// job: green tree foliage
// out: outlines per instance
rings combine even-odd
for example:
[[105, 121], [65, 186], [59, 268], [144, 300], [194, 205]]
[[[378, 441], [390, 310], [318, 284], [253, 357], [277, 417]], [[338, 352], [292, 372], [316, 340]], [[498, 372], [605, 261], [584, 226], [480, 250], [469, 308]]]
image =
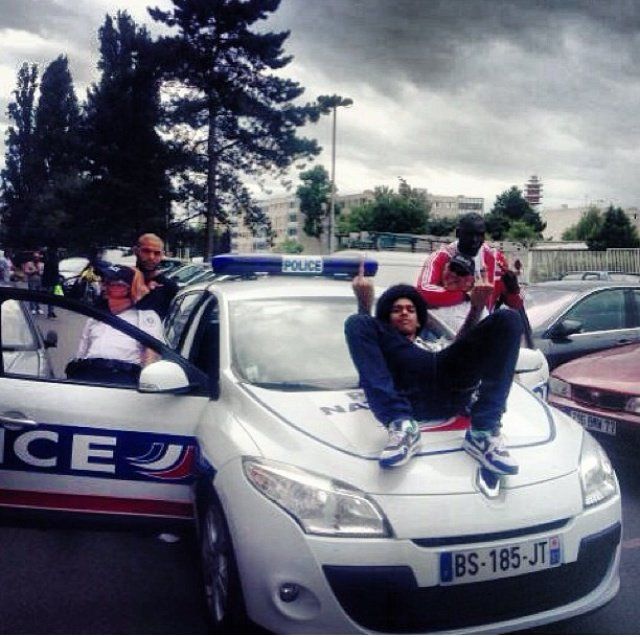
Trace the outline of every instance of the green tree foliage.
[[0, 175], [2, 186], [1, 202], [2, 232], [4, 244], [16, 248], [35, 248], [40, 238], [40, 231], [30, 213], [34, 203], [40, 178], [40, 168], [37, 160], [35, 146], [35, 95], [38, 83], [38, 66], [24, 63], [18, 72], [16, 89], [12, 93], [13, 99], [8, 106], [7, 113], [11, 121], [6, 134], [6, 147], [5, 166]]
[[139, 28], [127, 12], [118, 12], [115, 19], [108, 15], [99, 31], [100, 57], [98, 65], [101, 75], [99, 82], [91, 87], [87, 95], [85, 140], [91, 184], [88, 189], [86, 213], [79, 226], [84, 236], [94, 238], [103, 244], [128, 245], [141, 232], [165, 232], [169, 218], [171, 190], [168, 174], [169, 158], [165, 145], [157, 131], [161, 116], [159, 70], [150, 36], [145, 28]]
[[611, 206], [605, 211], [602, 223], [599, 229], [592, 237], [587, 240], [587, 244], [590, 250], [604, 250], [610, 248], [636, 248], [640, 247], [640, 241], [636, 229], [622, 209], [623, 208]]
[[282, 51], [289, 32], [252, 31], [251, 27], [277, 10], [281, 0], [173, 0], [173, 10], [149, 9], [153, 19], [177, 31], [176, 35], [160, 38], [157, 49], [162, 52], [166, 79], [174, 83], [168, 117], [184, 157], [184, 170], [179, 173], [182, 199], [191, 210], [204, 213], [207, 225], [207, 255], [214, 251], [214, 229], [216, 220], [225, 222], [227, 209], [243, 209], [248, 226], [264, 225], [264, 219], [242, 182], [245, 176], [261, 176], [266, 173], [283, 175], [293, 161], [318, 155], [320, 149], [315, 141], [297, 137], [297, 128], [320, 116], [318, 105], [293, 105], [305, 90], [297, 83], [271, 72], [285, 67], [292, 59]]
[[300, 243], [292, 239], [288, 238], [275, 247], [275, 251], [280, 253], [289, 254], [299, 254], [303, 252], [304, 246]]
[[374, 201], [366, 203], [351, 210], [339, 227], [342, 232], [350, 232], [365, 231], [399, 233], [422, 234], [426, 233], [429, 208], [425, 195], [413, 189], [402, 179], [398, 194], [388, 187], [377, 187], [374, 192]]
[[309, 236], [320, 237], [323, 229], [323, 222], [327, 214], [331, 192], [331, 184], [328, 173], [324, 167], [319, 165], [299, 174], [302, 184], [296, 189], [296, 194], [300, 201], [300, 209], [304, 216], [304, 232]]
[[40, 178], [37, 198], [30, 212], [41, 229], [42, 235], [39, 245], [69, 245], [70, 229], [75, 227], [82, 201], [84, 184], [81, 174], [80, 112], [66, 55], [61, 55], [46, 68], [42, 76], [39, 99], [35, 114], [35, 146]]
[[540, 236], [533, 227], [521, 220], [517, 220], [512, 222], [506, 233], [506, 238], [510, 241], [520, 243], [527, 247], [531, 247], [539, 240]]
[[562, 235], [562, 240], [569, 241], [586, 241], [590, 240], [597, 235], [602, 225], [603, 221], [601, 210], [595, 206], [590, 206], [582, 215], [577, 224], [566, 229]]
[[435, 236], [447, 236], [454, 237], [458, 222], [457, 218], [447, 217], [441, 217], [437, 218], [429, 218], [427, 224], [427, 234]]
[[501, 240], [505, 238], [509, 229], [514, 222], [519, 221], [524, 223], [532, 228], [538, 238], [541, 238], [541, 234], [546, 225], [541, 219], [539, 214], [535, 211], [523, 196], [522, 191], [513, 185], [510, 189], [498, 195], [491, 211], [485, 218], [486, 225], [488, 234], [495, 240]]

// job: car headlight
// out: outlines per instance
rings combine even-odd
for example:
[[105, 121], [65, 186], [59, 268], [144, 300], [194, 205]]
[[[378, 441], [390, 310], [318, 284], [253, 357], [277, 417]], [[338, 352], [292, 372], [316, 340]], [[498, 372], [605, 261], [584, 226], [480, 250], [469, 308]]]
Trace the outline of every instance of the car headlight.
[[346, 484], [321, 475], [312, 473], [291, 465], [253, 458], [243, 458], [243, 470], [250, 483], [260, 492], [282, 508], [298, 522], [306, 534], [316, 535], [366, 537], [390, 537], [391, 533], [388, 521], [377, 505], [365, 493]]
[[636, 414], [640, 414], [640, 397], [633, 397], [627, 401], [625, 407], [625, 411]]
[[606, 500], [617, 493], [617, 485], [614, 471], [608, 456], [602, 448], [589, 433], [584, 432], [580, 461], [580, 475], [583, 493], [583, 499], [585, 507], [593, 506]]
[[548, 384], [550, 393], [569, 398], [571, 397], [571, 385], [565, 381], [553, 376], [550, 376]]

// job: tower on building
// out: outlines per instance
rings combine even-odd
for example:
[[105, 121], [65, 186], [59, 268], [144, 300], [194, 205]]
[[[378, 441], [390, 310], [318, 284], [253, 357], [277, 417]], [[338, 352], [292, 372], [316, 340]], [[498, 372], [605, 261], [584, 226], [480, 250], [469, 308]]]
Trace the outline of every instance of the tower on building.
[[536, 175], [532, 175], [525, 185], [525, 190], [524, 197], [531, 206], [537, 206], [541, 205], [543, 185], [541, 179]]

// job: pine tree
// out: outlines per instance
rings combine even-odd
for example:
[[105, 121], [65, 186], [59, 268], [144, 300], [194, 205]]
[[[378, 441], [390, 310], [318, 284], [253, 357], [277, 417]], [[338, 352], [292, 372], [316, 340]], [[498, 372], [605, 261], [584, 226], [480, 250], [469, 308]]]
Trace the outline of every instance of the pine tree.
[[80, 111], [67, 58], [62, 54], [46, 68], [42, 76], [38, 104], [35, 114], [35, 153], [40, 175], [39, 188], [32, 212], [42, 233], [40, 244], [59, 245], [64, 242], [68, 246], [77, 244], [73, 229], [79, 216], [84, 185], [81, 174]]
[[254, 32], [251, 26], [277, 10], [281, 0], [173, 0], [173, 11], [149, 10], [153, 19], [177, 30], [173, 37], [161, 38], [158, 44], [165, 56], [163, 60], [167, 79], [177, 82], [169, 112], [174, 136], [181, 135], [180, 146], [185, 154], [185, 170], [181, 172], [184, 204], [205, 215], [207, 228], [206, 257], [215, 251], [214, 241], [216, 220], [225, 222], [228, 209], [242, 209], [248, 212], [250, 224], [261, 224], [263, 220], [243, 183], [244, 176], [259, 176], [268, 173], [283, 174], [294, 160], [314, 157], [320, 150], [315, 141], [297, 137], [296, 129], [319, 116], [318, 105], [295, 106], [293, 102], [305, 91], [298, 83], [269, 73], [287, 66], [291, 59], [283, 54], [283, 45], [289, 33]]
[[637, 231], [632, 225], [628, 217], [620, 207], [609, 206], [609, 208], [605, 211], [601, 226], [591, 238], [587, 239], [587, 244], [590, 250], [604, 250], [608, 248], [639, 248], [640, 242]]
[[34, 248], [38, 237], [38, 228], [30, 214], [39, 182], [39, 169], [35, 158], [34, 111], [35, 97], [38, 81], [38, 66], [24, 63], [18, 72], [16, 88], [13, 92], [13, 99], [8, 106], [7, 113], [13, 124], [7, 128], [5, 166], [0, 175], [2, 185], [1, 204], [3, 244], [16, 248]]
[[118, 12], [115, 19], [108, 15], [99, 31], [101, 57], [97, 66], [101, 73], [100, 81], [89, 89], [85, 110], [88, 168], [92, 181], [88, 191], [84, 233], [87, 238], [102, 244], [127, 245], [141, 232], [165, 232], [170, 211], [171, 191], [168, 174], [169, 158], [167, 148], [157, 131], [161, 115], [159, 88], [159, 74], [150, 37], [146, 28], [139, 28], [127, 12]]

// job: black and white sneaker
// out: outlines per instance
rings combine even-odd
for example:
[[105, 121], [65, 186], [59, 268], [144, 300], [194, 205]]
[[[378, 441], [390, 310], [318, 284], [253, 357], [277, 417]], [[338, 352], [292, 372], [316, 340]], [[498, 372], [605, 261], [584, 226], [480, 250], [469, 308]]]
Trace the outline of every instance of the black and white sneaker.
[[410, 459], [419, 448], [421, 435], [418, 425], [414, 420], [410, 419], [392, 421], [388, 426], [388, 441], [379, 458], [379, 464], [384, 468], [390, 468], [403, 465]]
[[484, 467], [497, 474], [504, 475], [516, 475], [519, 469], [518, 464], [510, 455], [506, 448], [503, 436], [499, 435], [474, 435], [470, 429], [465, 433], [465, 438], [462, 447], [468, 453]]

